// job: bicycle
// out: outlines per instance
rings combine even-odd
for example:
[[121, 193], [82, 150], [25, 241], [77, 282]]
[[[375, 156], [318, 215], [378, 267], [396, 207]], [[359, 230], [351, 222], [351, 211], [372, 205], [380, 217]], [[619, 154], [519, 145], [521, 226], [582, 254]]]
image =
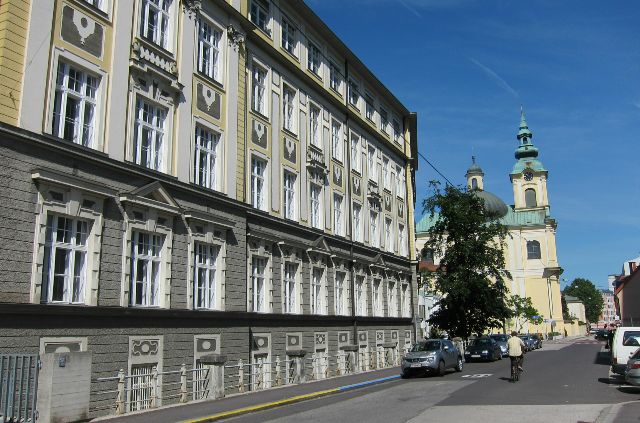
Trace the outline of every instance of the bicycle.
[[518, 357], [511, 357], [511, 381], [516, 383], [519, 379], [521, 372], [520, 367], [522, 360], [522, 356]]

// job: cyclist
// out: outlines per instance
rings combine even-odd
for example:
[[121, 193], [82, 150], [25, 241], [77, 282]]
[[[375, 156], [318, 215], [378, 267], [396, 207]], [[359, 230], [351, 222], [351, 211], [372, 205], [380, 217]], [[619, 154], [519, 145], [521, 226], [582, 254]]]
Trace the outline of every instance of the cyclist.
[[525, 346], [524, 342], [517, 335], [517, 331], [512, 331], [511, 336], [507, 342], [508, 350], [508, 354], [510, 358], [512, 367], [515, 361], [518, 360], [517, 366], [520, 371], [524, 371], [522, 367], [524, 358], [523, 353]]

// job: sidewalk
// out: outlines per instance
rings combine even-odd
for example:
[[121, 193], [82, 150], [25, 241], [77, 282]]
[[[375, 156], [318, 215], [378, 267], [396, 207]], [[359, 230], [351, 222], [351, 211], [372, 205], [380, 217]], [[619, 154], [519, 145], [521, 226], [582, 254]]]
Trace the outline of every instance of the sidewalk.
[[630, 402], [616, 404], [610, 407], [607, 412], [602, 414], [596, 421], [596, 423], [636, 423], [639, 421], [640, 411], [640, 401], [632, 401]]
[[[155, 423], [168, 421], [175, 422], [189, 420], [201, 421], [199, 419], [214, 415], [218, 418], [227, 417], [266, 408], [270, 408], [284, 404], [336, 393], [373, 384], [389, 382], [399, 378], [400, 373], [399, 366], [390, 368], [306, 383], [235, 395], [216, 400], [209, 400], [169, 406], [144, 412], [132, 413], [122, 416], [114, 416], [102, 417], [96, 420], [115, 422]], [[217, 418], [203, 419], [202, 421], [212, 421]]]

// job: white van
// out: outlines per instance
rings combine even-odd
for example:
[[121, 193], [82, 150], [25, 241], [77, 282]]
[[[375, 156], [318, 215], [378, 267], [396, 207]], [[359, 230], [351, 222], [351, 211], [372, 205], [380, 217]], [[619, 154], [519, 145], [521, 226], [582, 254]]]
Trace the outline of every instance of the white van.
[[626, 364], [628, 359], [640, 346], [640, 327], [618, 327], [614, 335], [611, 347], [611, 368], [612, 372], [623, 375], [625, 370]]

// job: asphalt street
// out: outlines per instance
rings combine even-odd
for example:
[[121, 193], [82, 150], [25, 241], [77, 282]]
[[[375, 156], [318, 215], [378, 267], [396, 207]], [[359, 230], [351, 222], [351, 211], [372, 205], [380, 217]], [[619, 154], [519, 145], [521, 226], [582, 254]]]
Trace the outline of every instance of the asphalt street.
[[248, 423], [269, 421], [278, 422], [365, 422], [369, 423], [458, 421], [525, 422], [590, 422], [603, 421], [613, 404], [640, 399], [640, 388], [625, 388], [619, 379], [609, 377], [608, 354], [602, 350], [602, 344], [589, 340], [566, 344], [546, 344], [543, 349], [527, 353], [525, 361], [525, 372], [518, 384], [509, 382], [509, 360], [505, 359], [491, 363], [467, 363], [462, 373], [452, 372], [444, 376], [391, 381], [383, 384], [227, 419], [223, 421]]

